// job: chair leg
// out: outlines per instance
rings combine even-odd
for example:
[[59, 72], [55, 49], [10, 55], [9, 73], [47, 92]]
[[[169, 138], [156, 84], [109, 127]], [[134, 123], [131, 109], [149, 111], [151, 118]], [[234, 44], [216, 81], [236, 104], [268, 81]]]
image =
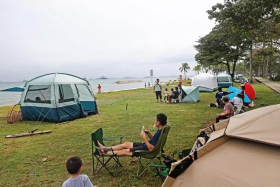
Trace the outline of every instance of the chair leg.
[[[149, 160], [145, 165], [142, 163], [142, 161], [141, 157], [138, 157], [139, 164], [138, 165], [137, 177], [139, 177], [148, 169], [151, 171], [150, 165], [154, 163], [155, 163], [155, 159], [159, 159], [160, 162], [160, 158], [156, 158], [150, 159]], [[140, 171], [140, 166], [142, 169], [142, 171]]]
[[[92, 157], [93, 163], [93, 175], [98, 173], [100, 171], [97, 171], [97, 169], [100, 161], [93, 153]], [[95, 157], [96, 159], [96, 166], [95, 163]]]
[[[94, 174], [96, 174], [99, 173], [104, 167], [114, 178], [117, 174], [118, 168], [122, 166], [120, 162], [118, 157], [109, 157], [106, 161], [104, 157], [96, 156], [95, 157], [97, 161], [96, 162], [96, 166], [95, 168], [93, 164], [93, 175]], [[114, 161], [115, 159], [116, 165], [114, 168], [114, 172], [112, 172], [108, 169], [107, 165], [112, 158], [113, 158]], [[99, 169], [97, 167], [100, 162], [101, 166]], [[94, 163], [94, 157], [93, 159], [93, 163]]]

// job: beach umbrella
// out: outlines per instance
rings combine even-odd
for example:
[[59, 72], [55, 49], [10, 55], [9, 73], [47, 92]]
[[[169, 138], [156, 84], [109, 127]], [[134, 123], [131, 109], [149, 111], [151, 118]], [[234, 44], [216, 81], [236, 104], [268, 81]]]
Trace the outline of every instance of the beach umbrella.
[[245, 85], [245, 92], [249, 99], [250, 98], [252, 100], [254, 100], [256, 98], [256, 94], [254, 89], [251, 84], [247, 83], [245, 83], [244, 87]]

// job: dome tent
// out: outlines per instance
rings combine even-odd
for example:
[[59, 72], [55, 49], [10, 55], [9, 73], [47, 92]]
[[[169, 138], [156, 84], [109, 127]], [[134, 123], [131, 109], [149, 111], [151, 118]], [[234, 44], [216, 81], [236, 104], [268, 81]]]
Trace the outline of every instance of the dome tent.
[[280, 139], [279, 135], [280, 127], [279, 122], [280, 104], [260, 108], [234, 116], [228, 119], [205, 128], [200, 131], [206, 133], [209, 138], [203, 146], [199, 147], [194, 146], [190, 155], [177, 162], [172, 163], [171, 169], [167, 178], [162, 186], [165, 187], [184, 187], [182, 186], [195, 187], [201, 186], [214, 187], [220, 186], [227, 187], [245, 187], [250, 186], [261, 187], [265, 186], [274, 187], [278, 187], [280, 182], [279, 174], [280, 170], [280, 164], [279, 160], [280, 154]]
[[215, 91], [218, 87], [217, 82], [217, 77], [213, 75], [205, 73], [201, 74], [200, 74], [192, 78], [191, 86], [194, 86], [199, 87], [200, 92], [211, 92]]
[[82, 116], [86, 116], [88, 114], [94, 114], [98, 113], [95, 98], [93, 95], [89, 82], [79, 77], [70, 74], [60, 73], [51, 73], [49, 74], [43, 75], [35, 78], [25, 83], [24, 90], [19, 103], [21, 107], [22, 119], [25, 120], [38, 121], [36, 120], [55, 122], [60, 122], [77, 119]]
[[233, 85], [231, 76], [228, 74], [222, 73], [224, 74], [221, 74], [217, 75], [217, 79], [218, 87], [225, 88], [227, 88]]
[[[240, 94], [242, 90], [239, 89], [232, 86], [230, 86], [227, 91], [228, 92], [234, 92], [230, 94], [229, 93], [228, 97], [230, 101], [239, 94]], [[246, 92], [245, 90], [244, 97], [244, 102], [246, 103], [250, 103], [252, 102], [249, 98], [246, 93]]]
[[199, 88], [198, 87], [190, 86], [182, 86], [182, 98], [181, 102], [189, 102], [187, 103], [197, 102], [200, 98], [199, 92]]
[[236, 79], [238, 80], [243, 77], [245, 77], [241, 74], [237, 74], [239, 75], [236, 75]]

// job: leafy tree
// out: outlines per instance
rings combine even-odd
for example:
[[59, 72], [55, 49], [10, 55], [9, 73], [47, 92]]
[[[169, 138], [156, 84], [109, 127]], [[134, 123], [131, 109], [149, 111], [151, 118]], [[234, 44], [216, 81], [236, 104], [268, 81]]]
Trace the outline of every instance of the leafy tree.
[[188, 71], [189, 69], [190, 71], [190, 68], [188, 64], [189, 63], [182, 63], [182, 67], [181, 67], [178, 69], [182, 72], [184, 72], [185, 76], [185, 81], [186, 79], [186, 74]]
[[234, 76], [236, 64], [245, 54], [244, 53], [248, 46], [244, 40], [241, 36], [241, 31], [234, 27], [231, 22], [224, 22], [215, 26], [211, 32], [198, 40], [198, 45], [193, 46], [199, 52], [195, 57], [196, 61], [201, 65], [211, 67], [209, 66], [215, 67], [220, 64], [226, 66], [227, 71], [233, 78]]
[[262, 25], [266, 21], [272, 19], [278, 19], [277, 11], [279, 10], [279, 0], [225, 0], [225, 4], [217, 4], [211, 8], [213, 9], [208, 11], [209, 17], [211, 19], [215, 19], [219, 23], [230, 22], [232, 26], [240, 31], [241, 36], [246, 42], [250, 47], [249, 55], [250, 61], [250, 78], [252, 73], [252, 59], [253, 45], [258, 35]]
[[201, 65], [196, 65], [195, 67], [194, 65], [193, 72], [194, 70], [196, 74], [200, 74], [199, 73], [201, 70]]

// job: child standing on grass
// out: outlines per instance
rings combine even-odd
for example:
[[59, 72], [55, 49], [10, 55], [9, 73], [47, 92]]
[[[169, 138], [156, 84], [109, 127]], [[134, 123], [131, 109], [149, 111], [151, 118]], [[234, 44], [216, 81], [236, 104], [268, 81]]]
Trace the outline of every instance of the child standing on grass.
[[80, 174], [82, 167], [82, 162], [80, 158], [81, 157], [75, 156], [70, 158], [69, 158], [66, 163], [66, 168], [70, 175], [70, 178], [65, 181], [62, 186], [63, 187], [96, 187], [98, 186], [93, 186], [87, 175], [80, 175]]
[[165, 88], [164, 95], [165, 93], [164, 100], [166, 103], [168, 100], [168, 94], [169, 96], [168, 88]]

